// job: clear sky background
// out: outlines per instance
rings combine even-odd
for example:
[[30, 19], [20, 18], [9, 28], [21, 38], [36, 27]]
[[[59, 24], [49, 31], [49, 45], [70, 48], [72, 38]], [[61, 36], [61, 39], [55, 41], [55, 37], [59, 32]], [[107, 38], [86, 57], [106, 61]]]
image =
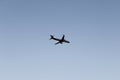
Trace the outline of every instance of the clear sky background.
[[[120, 0], [0, 0], [0, 80], [120, 80]], [[71, 42], [70, 44], [54, 45], [55, 41], [49, 41], [50, 35], [51, 33], [56, 37], [61, 38], [64, 33], [66, 36], [65, 38]]]

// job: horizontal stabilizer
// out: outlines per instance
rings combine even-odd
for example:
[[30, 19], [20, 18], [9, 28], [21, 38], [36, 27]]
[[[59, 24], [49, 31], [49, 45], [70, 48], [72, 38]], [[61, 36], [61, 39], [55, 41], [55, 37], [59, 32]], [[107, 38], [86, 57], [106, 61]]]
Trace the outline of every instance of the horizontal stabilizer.
[[50, 40], [54, 38], [54, 36], [52, 35], [49, 36], [51, 37]]

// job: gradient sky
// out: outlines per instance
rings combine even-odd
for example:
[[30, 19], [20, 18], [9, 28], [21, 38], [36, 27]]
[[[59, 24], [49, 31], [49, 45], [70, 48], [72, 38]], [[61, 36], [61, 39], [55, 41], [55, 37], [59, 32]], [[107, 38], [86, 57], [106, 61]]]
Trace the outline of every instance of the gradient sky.
[[[0, 0], [0, 80], [120, 80], [120, 0]], [[66, 36], [65, 38], [71, 42], [70, 44], [54, 45], [55, 41], [49, 41], [50, 35], [52, 34], [56, 37], [60, 38], [64, 33]]]

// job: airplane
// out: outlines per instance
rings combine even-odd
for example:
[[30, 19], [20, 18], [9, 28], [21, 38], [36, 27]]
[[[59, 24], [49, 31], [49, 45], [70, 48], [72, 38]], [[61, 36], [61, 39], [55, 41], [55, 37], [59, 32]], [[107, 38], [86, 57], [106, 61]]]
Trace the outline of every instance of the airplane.
[[64, 34], [61, 39], [56, 38], [52, 35], [49, 36], [51, 36], [50, 41], [52, 39], [57, 41], [59, 42], [55, 43], [55, 45], [60, 43], [61, 45], [63, 42], [67, 43], [71, 43], [63, 38], [66, 36]]

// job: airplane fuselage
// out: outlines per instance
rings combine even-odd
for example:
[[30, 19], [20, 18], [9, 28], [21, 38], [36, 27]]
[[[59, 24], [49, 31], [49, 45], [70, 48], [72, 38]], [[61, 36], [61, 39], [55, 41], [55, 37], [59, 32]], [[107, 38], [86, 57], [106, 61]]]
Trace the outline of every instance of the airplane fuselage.
[[60, 44], [58, 43], [62, 44], [63, 42], [67, 43], [71, 43], [63, 38], [66, 36], [63, 35], [62, 39], [54, 38], [55, 37], [51, 35], [50, 41], [52, 39], [58, 41], [58, 42], [54, 44]]

